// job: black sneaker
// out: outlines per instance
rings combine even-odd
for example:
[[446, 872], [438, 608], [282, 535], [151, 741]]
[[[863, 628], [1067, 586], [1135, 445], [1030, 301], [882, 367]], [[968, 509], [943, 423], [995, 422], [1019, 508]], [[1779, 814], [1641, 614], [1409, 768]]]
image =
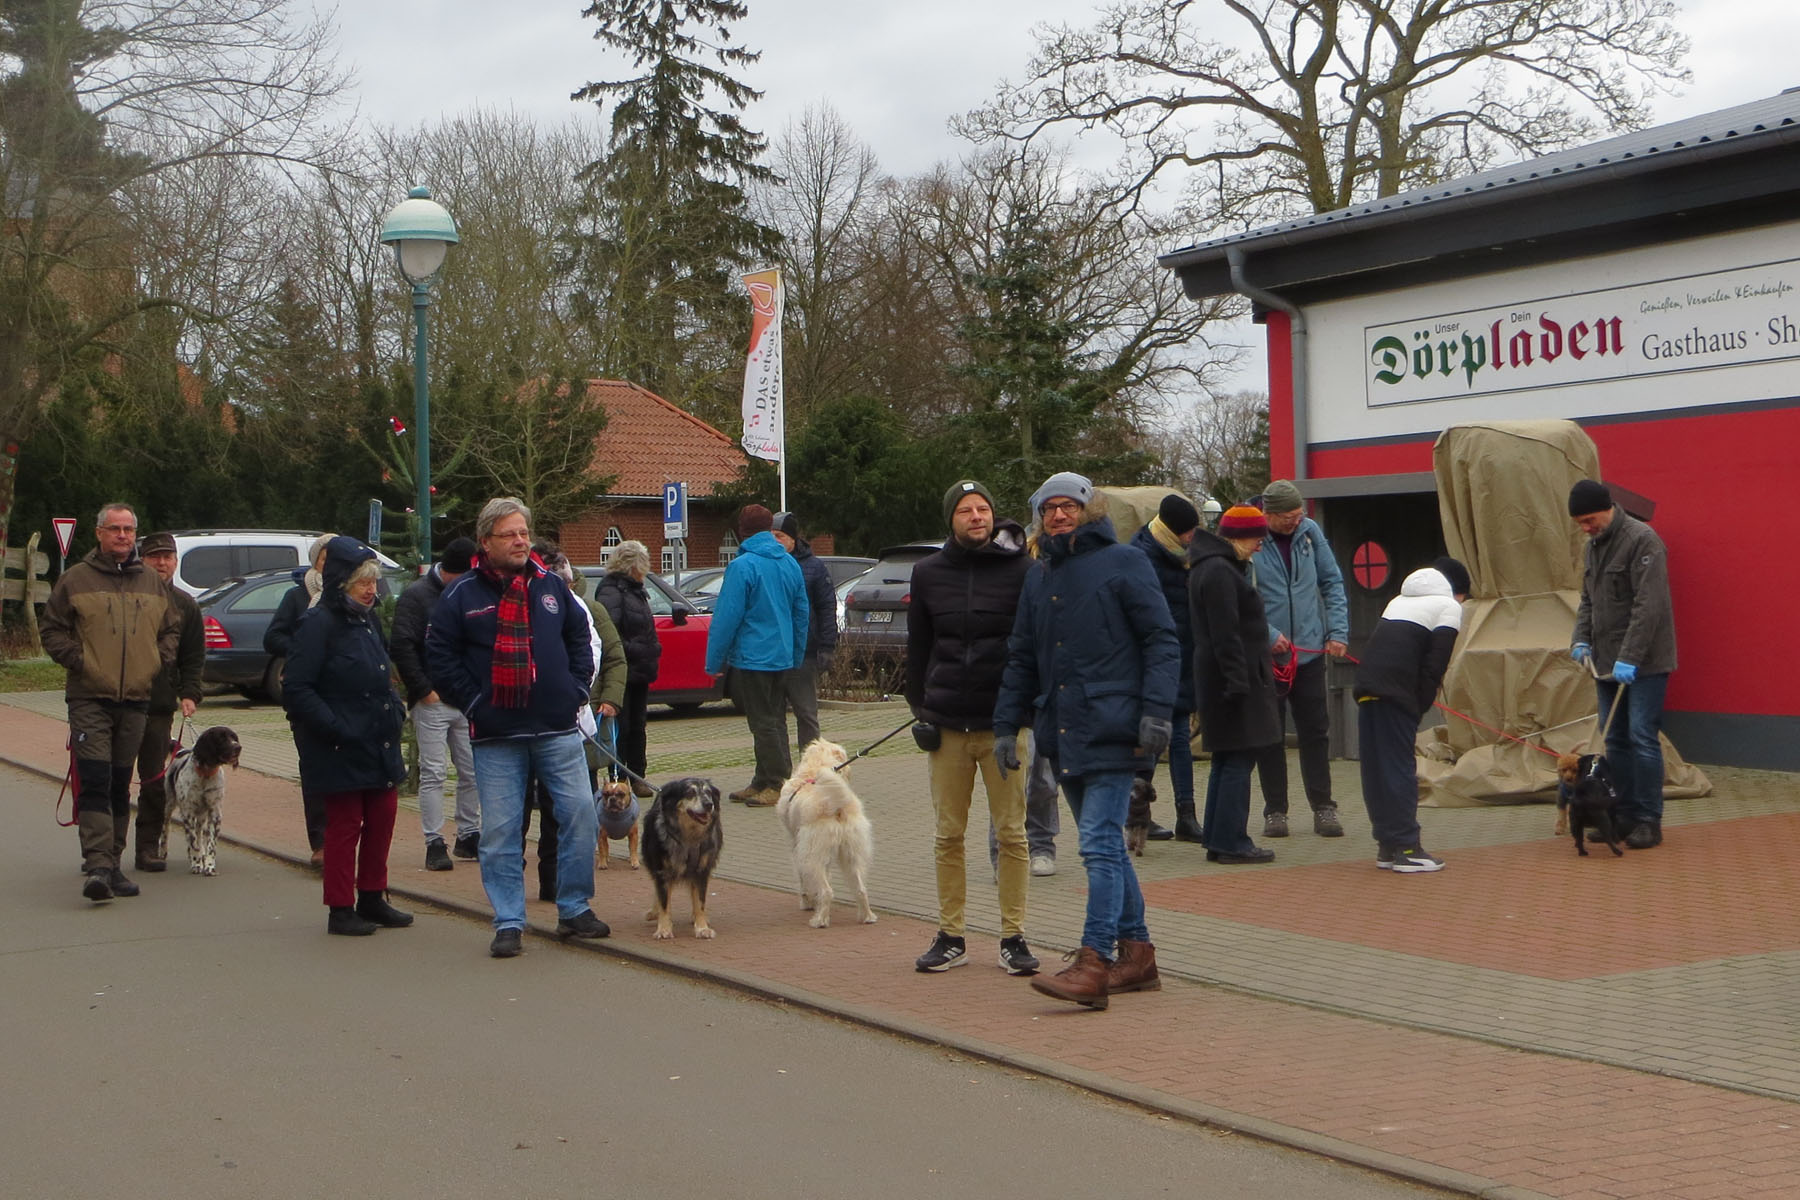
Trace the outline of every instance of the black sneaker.
[[920, 972], [942, 972], [967, 962], [965, 938], [951, 936], [939, 930], [927, 951], [915, 960], [916, 970]]
[[446, 871], [453, 870], [454, 864], [442, 838], [435, 838], [428, 841], [425, 858], [425, 868], [430, 871]]
[[110, 879], [111, 871], [103, 868], [88, 872], [82, 893], [85, 898], [97, 903], [111, 900], [114, 894], [112, 890]]
[[1624, 838], [1624, 842], [1627, 847], [1636, 850], [1643, 850], [1659, 846], [1662, 842], [1660, 823], [1642, 822], [1635, 826]]
[[119, 897], [134, 897], [140, 894], [140, 887], [126, 876], [116, 867], [109, 870], [108, 880], [112, 895]]
[[1379, 844], [1376, 863], [1379, 870], [1393, 870], [1395, 853], [1394, 848], [1386, 844]]
[[1420, 847], [1398, 848], [1394, 851], [1391, 870], [1398, 874], [1435, 872], [1443, 868], [1445, 862], [1426, 852]]
[[347, 936], [368, 936], [374, 934], [379, 927], [375, 922], [364, 917], [352, 907], [332, 907], [328, 916], [328, 934]]
[[610, 927], [590, 910], [584, 911], [573, 918], [559, 919], [556, 932], [557, 936], [564, 939], [571, 937], [587, 939], [600, 939], [608, 937], [610, 933]]
[[490, 956], [497, 958], [509, 958], [519, 956], [522, 949], [522, 935], [519, 929], [507, 928], [496, 931], [490, 946]]
[[467, 860], [474, 860], [478, 858], [480, 836], [478, 832], [459, 836], [455, 840], [453, 853], [455, 857]]
[[1038, 959], [1032, 955], [1026, 942], [1022, 935], [1015, 935], [1002, 939], [999, 946], [999, 966], [1011, 975], [1020, 976], [1032, 975], [1038, 972], [1040, 964]]

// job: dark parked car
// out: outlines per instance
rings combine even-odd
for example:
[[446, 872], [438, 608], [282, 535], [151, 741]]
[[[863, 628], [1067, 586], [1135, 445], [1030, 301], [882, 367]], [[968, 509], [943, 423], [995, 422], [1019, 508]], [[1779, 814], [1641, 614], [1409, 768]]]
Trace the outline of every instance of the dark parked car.
[[877, 560], [853, 583], [845, 597], [840, 648], [886, 660], [901, 660], [905, 654], [912, 568], [916, 561], [942, 548], [942, 541], [912, 543], [883, 550]]
[[[711, 612], [723, 580], [725, 568], [719, 567], [684, 573], [681, 578], [681, 592], [702, 612]], [[834, 589], [867, 571], [877, 560], [873, 558], [846, 556], [822, 556], [816, 556], [826, 565]]]

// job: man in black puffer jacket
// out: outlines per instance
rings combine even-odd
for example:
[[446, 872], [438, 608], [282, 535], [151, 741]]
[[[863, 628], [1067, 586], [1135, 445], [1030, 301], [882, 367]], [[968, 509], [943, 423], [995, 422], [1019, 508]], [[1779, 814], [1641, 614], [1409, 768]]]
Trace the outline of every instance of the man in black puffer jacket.
[[952, 535], [941, 550], [916, 562], [911, 577], [905, 695], [916, 718], [934, 729], [920, 743], [929, 750], [931, 795], [936, 816], [935, 852], [940, 921], [933, 943], [914, 965], [921, 972], [939, 972], [967, 961], [964, 928], [966, 885], [964, 839], [976, 772], [980, 769], [999, 846], [997, 869], [1002, 925], [999, 964], [1011, 974], [1031, 974], [1038, 968], [1022, 933], [1030, 871], [1025, 830], [1024, 773], [1000, 771], [994, 756], [993, 714], [1005, 666], [1007, 645], [1023, 583], [1032, 563], [1025, 553], [1024, 530], [1014, 521], [995, 518], [990, 493], [980, 482], [964, 479], [951, 487], [944, 498], [944, 513]]

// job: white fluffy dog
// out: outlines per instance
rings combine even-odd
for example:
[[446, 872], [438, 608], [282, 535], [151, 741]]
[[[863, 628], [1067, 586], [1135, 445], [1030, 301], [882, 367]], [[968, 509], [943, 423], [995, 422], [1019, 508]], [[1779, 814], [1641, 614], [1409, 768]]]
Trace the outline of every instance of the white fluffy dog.
[[877, 917], [870, 907], [865, 880], [872, 861], [872, 829], [860, 801], [845, 779], [850, 757], [843, 747], [820, 739], [805, 747], [793, 776], [782, 786], [776, 812], [791, 836], [802, 909], [815, 912], [809, 923], [813, 928], [828, 928], [834, 896], [829, 879], [830, 866], [835, 862], [846, 885], [856, 893], [862, 924], [876, 923]]

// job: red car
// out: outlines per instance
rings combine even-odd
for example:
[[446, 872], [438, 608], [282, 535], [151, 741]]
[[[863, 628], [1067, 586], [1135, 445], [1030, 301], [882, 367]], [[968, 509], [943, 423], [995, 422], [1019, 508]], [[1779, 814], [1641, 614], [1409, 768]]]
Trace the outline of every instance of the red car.
[[[726, 700], [725, 677], [707, 675], [704, 666], [711, 616], [700, 611], [663, 578], [653, 574], [645, 578], [645, 591], [654, 616], [661, 653], [658, 677], [649, 689], [648, 701], [667, 705], [678, 710], [691, 711], [706, 702]], [[580, 572], [588, 578], [591, 595], [606, 571], [602, 567], [582, 567]]]

